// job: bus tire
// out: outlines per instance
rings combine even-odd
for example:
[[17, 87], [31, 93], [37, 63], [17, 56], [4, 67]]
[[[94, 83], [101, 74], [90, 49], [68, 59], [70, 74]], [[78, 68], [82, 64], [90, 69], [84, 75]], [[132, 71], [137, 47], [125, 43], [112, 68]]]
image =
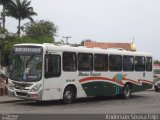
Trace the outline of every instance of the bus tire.
[[69, 104], [73, 102], [74, 100], [74, 96], [75, 98], [74, 92], [72, 87], [69, 87], [65, 88], [63, 95], [63, 103], [65, 104]]
[[158, 92], [159, 92], [159, 89], [156, 88], [155, 91]]
[[127, 83], [127, 84], [124, 85], [122, 96], [123, 99], [129, 99], [131, 97], [131, 93], [132, 89], [131, 91], [131, 85]]

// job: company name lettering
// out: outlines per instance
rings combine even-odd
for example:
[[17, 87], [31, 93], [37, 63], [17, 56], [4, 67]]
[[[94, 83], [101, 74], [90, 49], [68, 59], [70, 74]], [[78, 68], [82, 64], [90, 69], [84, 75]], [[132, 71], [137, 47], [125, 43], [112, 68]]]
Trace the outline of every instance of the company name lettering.
[[89, 72], [79, 72], [79, 75], [77, 76], [101, 76], [101, 73]]

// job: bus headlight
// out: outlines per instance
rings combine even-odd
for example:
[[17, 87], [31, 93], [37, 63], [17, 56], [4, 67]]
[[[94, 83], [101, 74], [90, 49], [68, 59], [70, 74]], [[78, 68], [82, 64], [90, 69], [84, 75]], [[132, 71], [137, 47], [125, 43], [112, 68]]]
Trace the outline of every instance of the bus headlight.
[[29, 91], [32, 92], [37, 92], [42, 86], [42, 84], [37, 84]]

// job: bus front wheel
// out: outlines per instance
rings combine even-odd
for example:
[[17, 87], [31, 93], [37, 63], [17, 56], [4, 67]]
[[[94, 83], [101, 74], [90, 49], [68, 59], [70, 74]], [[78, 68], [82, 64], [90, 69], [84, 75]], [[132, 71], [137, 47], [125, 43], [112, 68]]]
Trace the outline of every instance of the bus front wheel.
[[123, 90], [122, 97], [125, 99], [129, 99], [131, 96], [131, 85], [129, 84], [125, 84]]
[[74, 99], [74, 95], [73, 88], [72, 87], [68, 87], [66, 88], [65, 89], [63, 95], [63, 102], [64, 104], [68, 104], [72, 103]]

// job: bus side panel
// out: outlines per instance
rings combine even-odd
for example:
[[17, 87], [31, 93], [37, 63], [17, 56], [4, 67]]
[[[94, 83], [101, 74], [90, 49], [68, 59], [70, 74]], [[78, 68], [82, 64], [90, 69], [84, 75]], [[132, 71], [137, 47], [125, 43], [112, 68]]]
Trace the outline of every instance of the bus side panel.
[[89, 96], [109, 96], [117, 94], [116, 93], [116, 85], [112, 83], [106, 82], [88, 82], [90, 83], [86, 83], [82, 84], [83, 89], [84, 89], [88, 97]]
[[[80, 82], [82, 87], [83, 87], [84, 90], [88, 97], [89, 96], [109, 96], [121, 94], [123, 89], [123, 85], [121, 84], [122, 78], [123, 80], [123, 75], [118, 72], [101, 72], [101, 76], [92, 76], [81, 78]], [[117, 80], [115, 79], [120, 78], [121, 80]], [[98, 74], [99, 72], [92, 72]]]
[[131, 81], [127, 81], [130, 82], [132, 85], [132, 92], [136, 92], [143, 91], [147, 89], [151, 89], [152, 88], [153, 78], [153, 72], [152, 71], [150, 72], [141, 72], [129, 73], [125, 73], [128, 75], [126, 77], [128, 78], [125, 78], [130, 80]]
[[142, 85], [141, 86], [133, 84], [132, 85], [132, 92], [136, 92], [143, 91], [147, 89], [151, 89], [152, 87], [152, 85], [147, 83], [142, 83]]
[[49, 79], [44, 79], [44, 81], [43, 88], [44, 86], [43, 91], [42, 100], [53, 100], [60, 99], [61, 94], [61, 90], [59, 86], [60, 79], [58, 78], [47, 78]]

